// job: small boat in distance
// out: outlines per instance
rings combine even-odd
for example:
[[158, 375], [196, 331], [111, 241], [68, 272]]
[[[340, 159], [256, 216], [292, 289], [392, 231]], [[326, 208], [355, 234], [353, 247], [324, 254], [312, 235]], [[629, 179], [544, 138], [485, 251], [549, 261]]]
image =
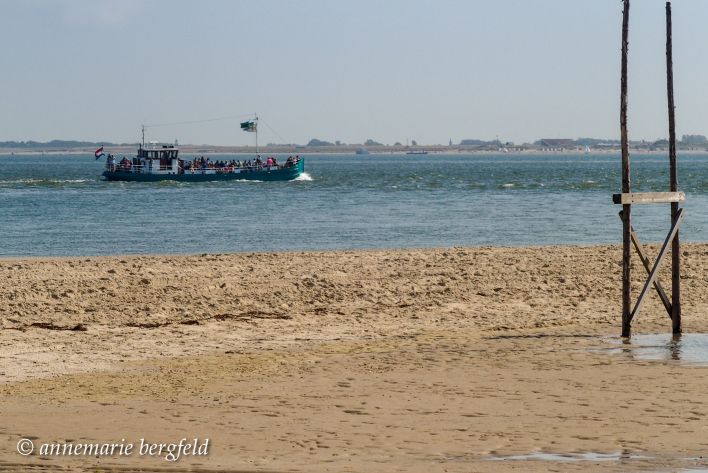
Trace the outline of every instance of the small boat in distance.
[[428, 153], [428, 151], [424, 150], [411, 150], [406, 152], [406, 154], [413, 155], [427, 155]]
[[355, 149], [355, 154], [360, 155], [369, 155], [370, 153], [367, 148], [362, 147]]

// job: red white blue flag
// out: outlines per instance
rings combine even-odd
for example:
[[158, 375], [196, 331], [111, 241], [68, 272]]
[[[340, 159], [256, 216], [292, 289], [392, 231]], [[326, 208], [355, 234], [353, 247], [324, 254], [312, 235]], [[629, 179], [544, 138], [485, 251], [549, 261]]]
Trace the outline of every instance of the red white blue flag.
[[95, 158], [96, 160], [103, 156], [105, 156], [104, 151], [103, 153], [104, 147], [102, 146], [96, 150], [95, 153]]

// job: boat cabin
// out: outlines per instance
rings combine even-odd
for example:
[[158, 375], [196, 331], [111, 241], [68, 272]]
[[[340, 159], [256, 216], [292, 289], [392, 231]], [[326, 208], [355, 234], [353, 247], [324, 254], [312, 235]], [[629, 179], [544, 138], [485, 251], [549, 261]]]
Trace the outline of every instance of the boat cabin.
[[180, 168], [178, 155], [180, 150], [172, 145], [163, 145], [160, 147], [156, 146], [152, 146], [145, 148], [141, 146], [138, 150], [137, 158], [139, 168], [143, 173], [158, 174], [178, 174]]

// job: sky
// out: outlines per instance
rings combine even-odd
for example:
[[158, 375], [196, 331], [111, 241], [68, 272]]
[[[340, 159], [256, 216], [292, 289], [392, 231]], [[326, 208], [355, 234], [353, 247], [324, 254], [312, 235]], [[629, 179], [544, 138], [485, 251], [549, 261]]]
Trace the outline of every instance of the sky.
[[[253, 145], [253, 135], [239, 131], [238, 121], [256, 113], [261, 117], [259, 142], [305, 143], [312, 138], [358, 144], [370, 139], [389, 144], [411, 140], [429, 144], [472, 138], [522, 143], [542, 138], [619, 137], [619, 84], [622, 4], [619, 0], [169, 0], [0, 0], [0, 141], [68, 139], [135, 143], [140, 137], [140, 126], [202, 121], [226, 116], [230, 119], [147, 128], [147, 139], [197, 144]], [[665, 60], [665, 2], [661, 0], [633, 0], [630, 12], [629, 138], [652, 140], [667, 136]], [[708, 0], [673, 0], [674, 60], [677, 134], [708, 134]]]

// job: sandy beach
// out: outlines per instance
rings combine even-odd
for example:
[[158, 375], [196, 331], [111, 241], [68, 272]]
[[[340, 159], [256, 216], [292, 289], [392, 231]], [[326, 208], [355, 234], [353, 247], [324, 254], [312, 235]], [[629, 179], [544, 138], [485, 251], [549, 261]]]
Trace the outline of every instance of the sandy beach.
[[[620, 340], [620, 246], [559, 246], [527, 248], [465, 248], [254, 254], [225, 254], [19, 259], [0, 260], [0, 471], [462, 471], [673, 471], [707, 466], [708, 369], [699, 364], [642, 358]], [[172, 463], [163, 455], [63, 456], [38, 453], [44, 443], [177, 442], [181, 439], [209, 439], [208, 456], [185, 456]], [[683, 245], [682, 292], [685, 333], [707, 332], [708, 245]], [[634, 333], [667, 333], [671, 325], [657, 296], [653, 293], [634, 323]], [[30, 439], [38, 450], [25, 457], [16, 450], [19, 439]], [[644, 272], [635, 258], [635, 296]]]

